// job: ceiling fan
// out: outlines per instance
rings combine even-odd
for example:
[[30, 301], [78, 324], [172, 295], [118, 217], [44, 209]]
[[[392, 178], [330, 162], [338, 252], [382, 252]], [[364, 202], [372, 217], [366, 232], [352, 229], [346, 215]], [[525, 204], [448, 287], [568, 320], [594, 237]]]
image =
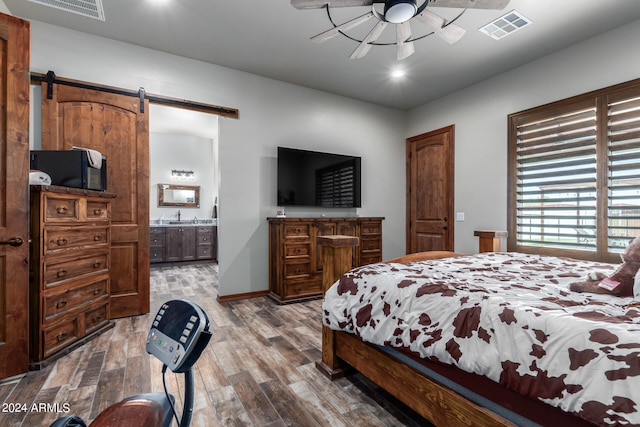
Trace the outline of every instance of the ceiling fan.
[[[398, 60], [406, 58], [414, 53], [413, 41], [409, 21], [414, 17], [435, 34], [450, 44], [457, 42], [464, 35], [465, 30], [452, 22], [446, 23], [445, 19], [427, 9], [438, 7], [472, 9], [491, 9], [500, 10], [505, 8], [511, 0], [424, 0], [419, 6], [420, 0], [291, 0], [291, 5], [298, 9], [317, 9], [333, 7], [348, 7], [371, 6], [371, 11], [334, 27], [311, 38], [315, 42], [323, 42], [358, 26], [374, 18], [379, 20], [351, 54], [350, 59], [362, 58], [366, 55], [388, 25], [396, 24], [396, 47]], [[374, 4], [384, 4], [383, 13], [377, 10]]]

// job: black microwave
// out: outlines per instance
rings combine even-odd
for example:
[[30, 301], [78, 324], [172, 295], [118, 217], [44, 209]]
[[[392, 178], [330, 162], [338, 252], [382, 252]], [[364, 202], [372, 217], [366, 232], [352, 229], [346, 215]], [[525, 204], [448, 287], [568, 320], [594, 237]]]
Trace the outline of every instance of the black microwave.
[[51, 185], [54, 185], [101, 191], [107, 191], [107, 158], [102, 155], [102, 164], [99, 169], [92, 167], [89, 163], [87, 152], [83, 150], [35, 150], [30, 152], [30, 169], [37, 170], [47, 173], [51, 179]]

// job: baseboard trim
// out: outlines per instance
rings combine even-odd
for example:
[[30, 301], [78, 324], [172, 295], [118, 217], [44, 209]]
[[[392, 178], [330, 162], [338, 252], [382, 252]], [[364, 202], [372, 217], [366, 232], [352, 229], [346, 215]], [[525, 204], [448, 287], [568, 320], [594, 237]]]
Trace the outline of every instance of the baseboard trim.
[[260, 291], [247, 293], [227, 295], [223, 296], [217, 295], [217, 302], [222, 303], [241, 300], [254, 298], [267, 296], [269, 293], [268, 289], [263, 291]]

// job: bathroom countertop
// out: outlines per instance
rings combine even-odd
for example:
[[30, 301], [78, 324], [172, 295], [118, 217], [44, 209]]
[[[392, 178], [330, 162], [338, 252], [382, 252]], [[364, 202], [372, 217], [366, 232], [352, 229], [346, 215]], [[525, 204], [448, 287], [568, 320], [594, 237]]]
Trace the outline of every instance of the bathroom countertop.
[[198, 226], [217, 226], [217, 219], [207, 219], [205, 220], [198, 220], [197, 222], [193, 220], [172, 221], [166, 220], [150, 220], [150, 227], [181, 227], [189, 226], [193, 227]]

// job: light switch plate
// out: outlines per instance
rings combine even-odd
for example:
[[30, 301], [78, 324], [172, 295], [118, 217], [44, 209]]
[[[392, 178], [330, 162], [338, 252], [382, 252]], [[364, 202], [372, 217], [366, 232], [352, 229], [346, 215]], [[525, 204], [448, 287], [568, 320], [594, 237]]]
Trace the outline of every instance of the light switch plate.
[[456, 221], [461, 222], [463, 222], [465, 219], [465, 213], [463, 212], [457, 212], [456, 215]]

